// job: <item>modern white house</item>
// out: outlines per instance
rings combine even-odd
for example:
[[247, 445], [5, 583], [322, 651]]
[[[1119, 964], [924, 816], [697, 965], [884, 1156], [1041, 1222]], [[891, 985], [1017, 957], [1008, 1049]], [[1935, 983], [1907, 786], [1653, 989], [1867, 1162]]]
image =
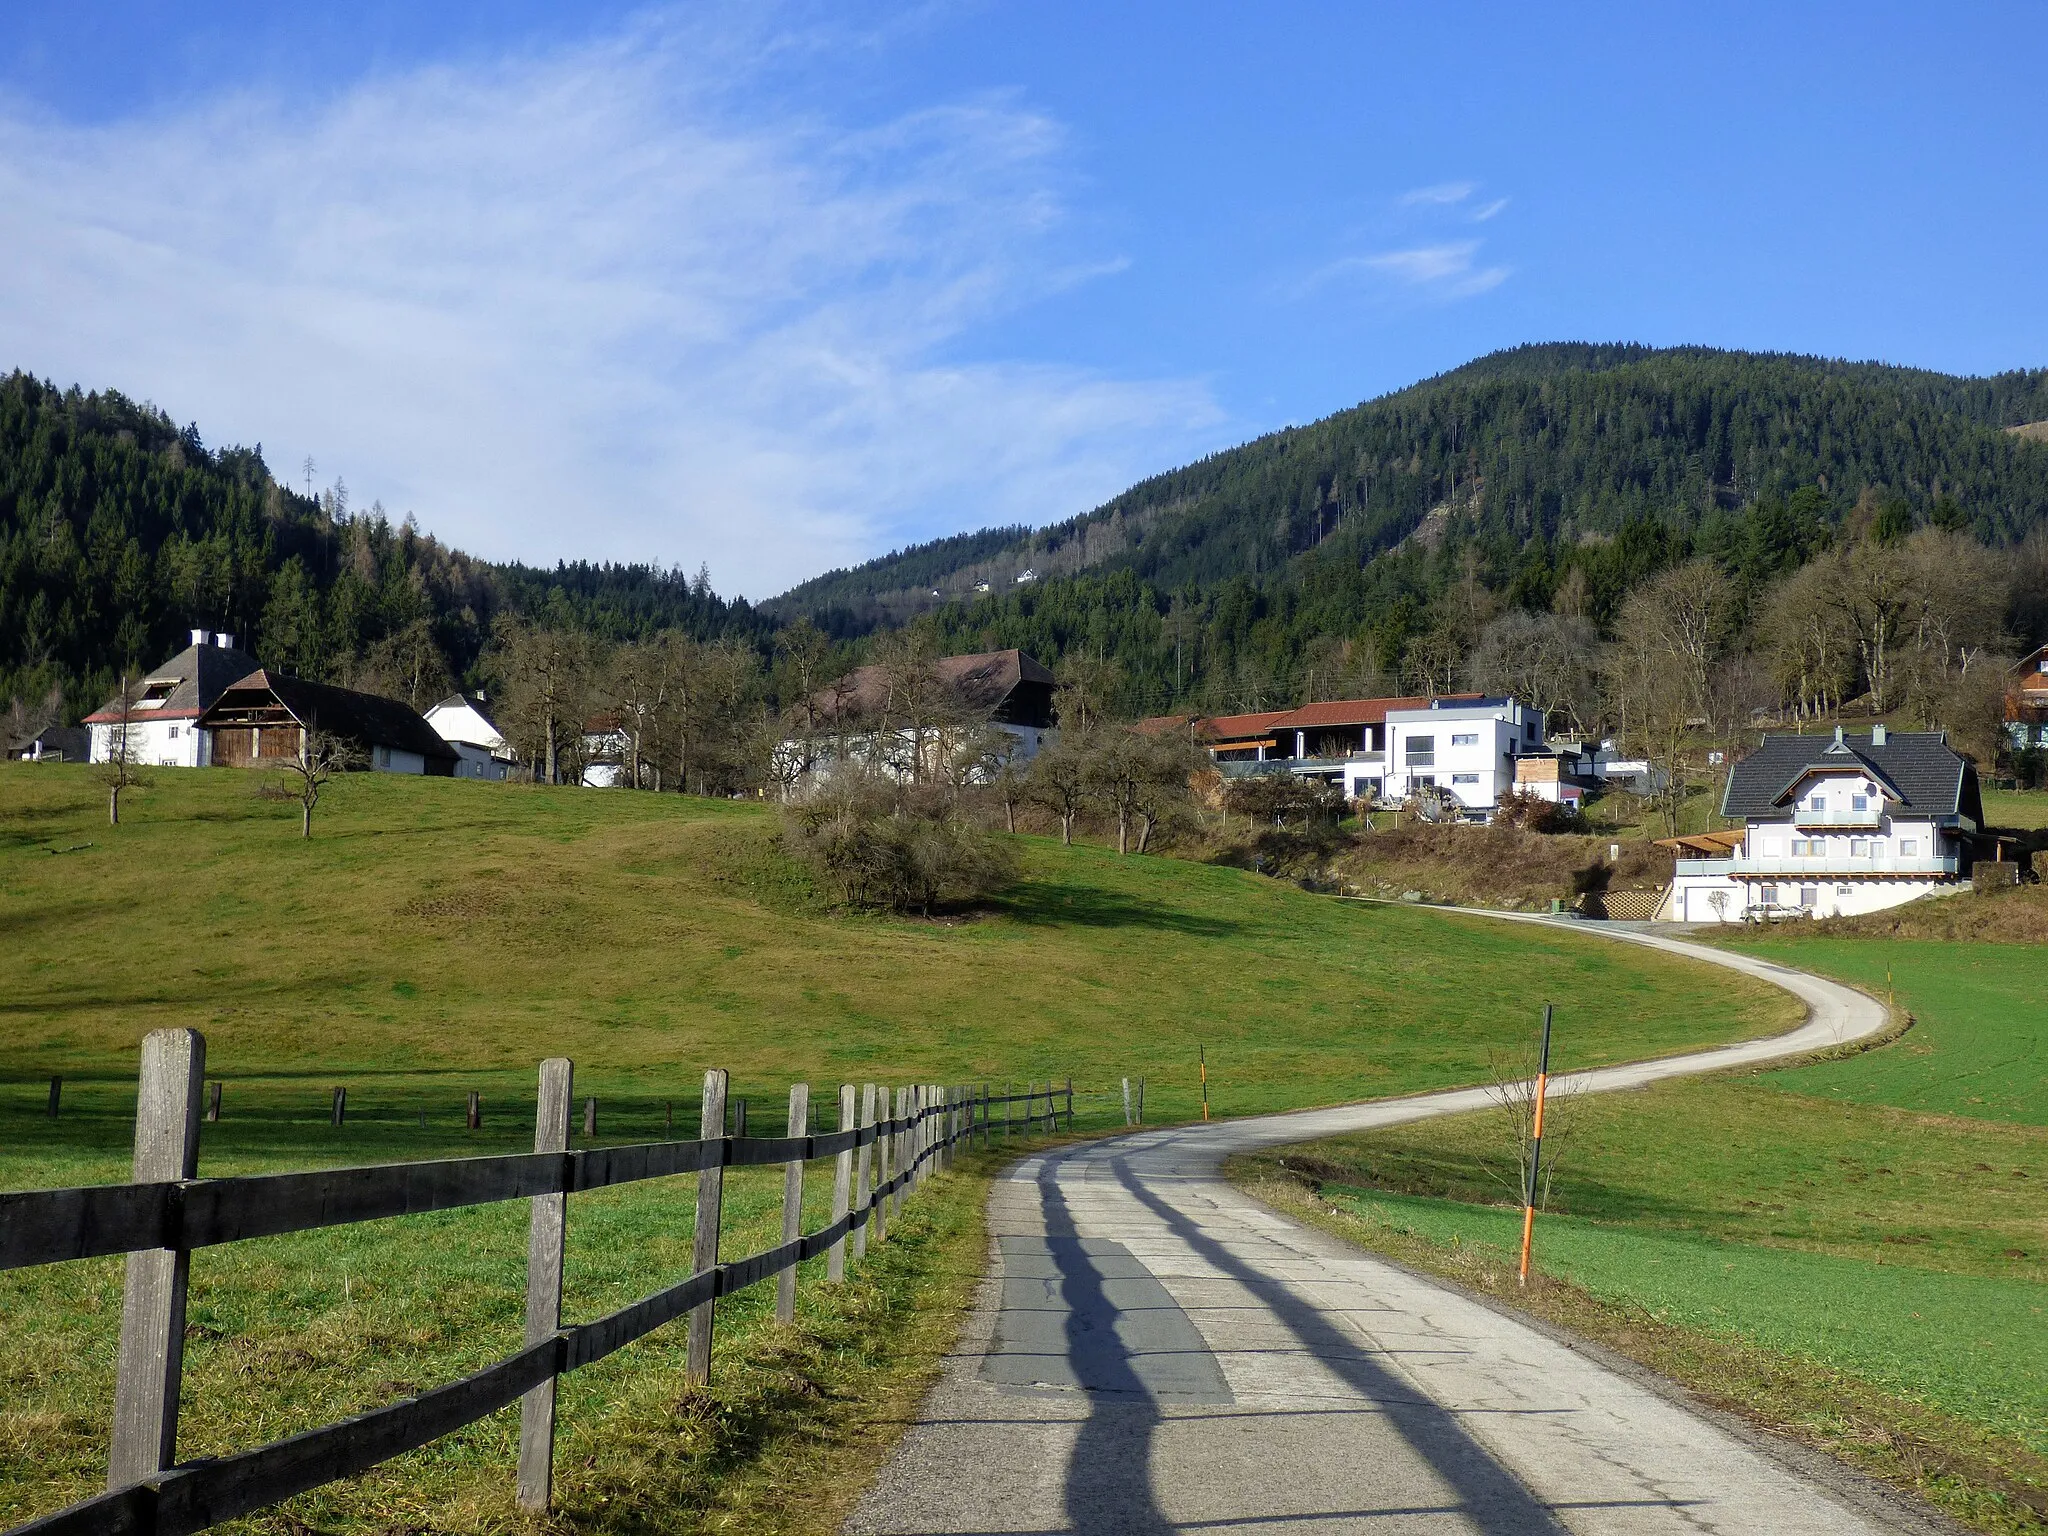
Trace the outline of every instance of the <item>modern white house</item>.
[[1726, 846], [1725, 855], [1678, 859], [1673, 885], [1658, 916], [1685, 922], [1735, 922], [1793, 916], [1845, 916], [1881, 910], [1957, 886], [1969, 877], [1984, 814], [1976, 772], [1937, 732], [1892, 732], [1877, 724], [1868, 735], [1772, 735], [1731, 770], [1721, 815], [1742, 822], [1741, 830], [1684, 840], [1691, 852]]
[[1488, 820], [1502, 798], [1516, 790], [1518, 758], [1545, 753], [1544, 714], [1510, 697], [1471, 699], [1438, 698], [1421, 707], [1387, 711], [1385, 719], [1385, 749], [1380, 763], [1346, 764], [1346, 794], [1352, 798], [1378, 798], [1398, 801], [1435, 791], [1448, 796], [1466, 819]]
[[[150, 767], [196, 767], [210, 765], [209, 744], [200, 727], [200, 718], [232, 684], [260, 668], [256, 659], [235, 647], [233, 634], [191, 630], [191, 644], [143, 677], [125, 723], [129, 760]], [[111, 759], [116, 730], [123, 728], [118, 699], [112, 699], [84, 720], [91, 733], [90, 760], [101, 764]]]
[[484, 696], [456, 693], [430, 707], [423, 717], [457, 755], [455, 777], [503, 782], [515, 761], [510, 745], [489, 714]]

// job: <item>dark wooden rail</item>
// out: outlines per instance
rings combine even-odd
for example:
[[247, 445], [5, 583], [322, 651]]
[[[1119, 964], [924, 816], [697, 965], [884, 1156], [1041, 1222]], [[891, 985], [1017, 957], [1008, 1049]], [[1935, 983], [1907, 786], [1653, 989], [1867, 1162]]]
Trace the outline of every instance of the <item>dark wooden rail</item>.
[[[849, 1238], [856, 1258], [885, 1236], [906, 1195], [977, 1134], [989, 1146], [1000, 1108], [1003, 1132], [1072, 1120], [1072, 1086], [1014, 1094], [936, 1085], [896, 1088], [893, 1114], [887, 1088], [841, 1086], [837, 1132], [779, 1137], [718, 1136], [575, 1151], [567, 1150], [573, 1066], [560, 1058], [542, 1064], [535, 1153], [215, 1179], [195, 1177], [205, 1042], [196, 1030], [160, 1030], [144, 1041], [133, 1184], [0, 1194], [0, 1270], [123, 1253], [128, 1256], [108, 1491], [13, 1529], [7, 1536], [185, 1536], [377, 1465], [524, 1399], [519, 1456], [519, 1502], [544, 1509], [551, 1495], [555, 1381], [684, 1316], [690, 1318], [686, 1376], [707, 1382], [716, 1299], [778, 1277], [777, 1316], [793, 1318], [796, 1265], [825, 1254], [830, 1281], [843, 1279]], [[516, 1199], [530, 1201], [526, 1347], [482, 1370], [410, 1398], [235, 1455], [178, 1463], [175, 1456], [187, 1269], [191, 1250], [228, 1242]], [[696, 1262], [689, 1278], [592, 1321], [565, 1327], [559, 1320], [567, 1194], [694, 1172], [698, 1175]], [[784, 1165], [784, 1240], [777, 1247], [723, 1263], [717, 1254], [724, 1169]], [[804, 1164], [828, 1157], [835, 1163], [831, 1224], [800, 1233]], [[726, 1073], [706, 1073], [701, 1126], [725, 1125]], [[807, 1124], [808, 1088], [791, 1092], [789, 1128]]]

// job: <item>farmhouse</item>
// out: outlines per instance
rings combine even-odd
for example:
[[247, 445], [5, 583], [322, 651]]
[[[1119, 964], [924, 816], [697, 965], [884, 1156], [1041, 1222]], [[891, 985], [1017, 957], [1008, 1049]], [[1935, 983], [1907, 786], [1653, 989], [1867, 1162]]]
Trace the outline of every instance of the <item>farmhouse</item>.
[[1020, 764], [1035, 756], [1053, 727], [1053, 675], [1021, 649], [945, 657], [933, 663], [930, 677], [906, 683], [881, 666], [863, 666], [812, 694], [804, 706], [813, 734], [783, 741], [776, 752], [778, 775], [788, 784], [826, 770], [841, 757], [908, 778], [912, 759], [923, 755], [923, 772], [936, 772], [969, 729], [984, 722], [1013, 738], [1012, 760]]
[[90, 755], [90, 731], [82, 727], [52, 726], [30, 734], [10, 739], [6, 742], [5, 755], [9, 760], [43, 762], [88, 762]]
[[1729, 922], [1789, 915], [1846, 916], [1888, 908], [1955, 885], [1969, 875], [1983, 816], [1978, 780], [1971, 764], [1948, 746], [1944, 732], [1892, 732], [1877, 724], [1868, 735], [1772, 735], [1732, 769], [1722, 804], [1722, 816], [1743, 822], [1742, 832], [1685, 840], [1674, 883], [1659, 915], [1676, 921]]
[[[259, 669], [255, 658], [235, 648], [233, 635], [193, 629], [189, 646], [140, 679], [137, 697], [128, 715], [126, 745], [132, 761], [150, 766], [195, 767], [207, 764], [199, 720], [231, 684]], [[111, 700], [83, 722], [91, 732], [91, 761], [107, 762], [121, 714], [118, 700]]]
[[423, 718], [456, 754], [455, 777], [503, 782], [515, 761], [510, 744], [489, 714], [484, 696], [456, 693], [428, 708]]
[[366, 766], [376, 771], [453, 776], [458, 755], [413, 709], [400, 702], [258, 669], [227, 687], [199, 719], [202, 763], [217, 766], [261, 766], [301, 754], [308, 731], [319, 731], [348, 743], [361, 753]]

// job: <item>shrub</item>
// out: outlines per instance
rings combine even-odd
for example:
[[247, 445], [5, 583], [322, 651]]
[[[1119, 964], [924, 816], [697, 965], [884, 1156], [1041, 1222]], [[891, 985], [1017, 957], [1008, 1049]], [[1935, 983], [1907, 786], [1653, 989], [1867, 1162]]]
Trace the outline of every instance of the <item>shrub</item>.
[[1583, 818], [1575, 807], [1543, 798], [1531, 792], [1517, 790], [1500, 798], [1494, 816], [1494, 824], [1545, 834], [1577, 833], [1585, 830]]
[[840, 902], [854, 907], [929, 914], [938, 906], [976, 901], [1015, 882], [1018, 857], [1011, 841], [968, 824], [955, 797], [940, 786], [906, 786], [879, 775], [843, 773], [785, 812], [784, 844]]

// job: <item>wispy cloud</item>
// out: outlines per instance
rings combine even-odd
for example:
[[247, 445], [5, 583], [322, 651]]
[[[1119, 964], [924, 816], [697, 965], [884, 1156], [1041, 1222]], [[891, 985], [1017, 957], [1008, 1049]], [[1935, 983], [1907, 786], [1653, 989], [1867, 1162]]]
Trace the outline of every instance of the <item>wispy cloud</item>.
[[1431, 205], [1450, 205], [1462, 202], [1476, 190], [1475, 184], [1468, 181], [1455, 181], [1414, 189], [1402, 195], [1397, 202], [1402, 206]]
[[1503, 197], [1491, 201], [1472, 212], [1471, 216], [1474, 222], [1484, 222], [1492, 219], [1508, 206], [1509, 199]]
[[310, 110], [259, 93], [233, 96], [166, 118], [84, 129], [0, 109], [0, 242], [11, 268], [0, 293], [5, 364], [151, 396], [216, 437], [261, 442], [280, 474], [306, 456], [453, 541], [495, 556], [708, 560], [721, 589], [761, 594], [898, 541], [1004, 520], [1043, 521], [1080, 510], [1212, 436], [1221, 415], [1204, 386], [976, 355], [975, 327], [1117, 263], [1064, 245], [1061, 125], [1008, 99], [962, 100], [857, 128], [744, 106], [777, 40], [714, 38], [660, 18], [576, 50], [368, 79]]

